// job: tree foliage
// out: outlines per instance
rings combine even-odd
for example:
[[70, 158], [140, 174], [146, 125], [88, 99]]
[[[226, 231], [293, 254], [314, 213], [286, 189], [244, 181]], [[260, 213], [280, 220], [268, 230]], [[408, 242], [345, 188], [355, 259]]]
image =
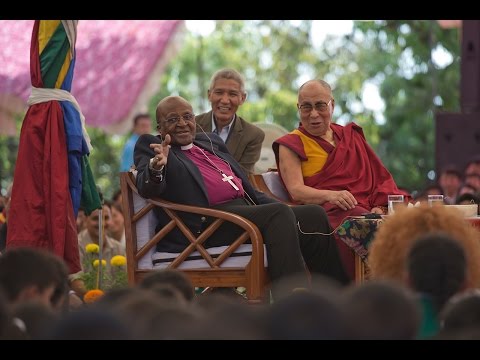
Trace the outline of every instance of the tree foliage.
[[[434, 168], [434, 113], [438, 110], [458, 111], [459, 97], [459, 56], [460, 46], [458, 30], [444, 30], [434, 21], [399, 20], [395, 21], [356, 22], [352, 33], [341, 38], [330, 36], [319, 49], [313, 48], [310, 42], [311, 32], [311, 21], [304, 21], [295, 24], [289, 21], [218, 21], [216, 30], [212, 35], [202, 38], [189, 35], [182, 53], [170, 65], [161, 81], [163, 89], [151, 103], [152, 108], [160, 98], [173, 93], [182, 95], [191, 100], [199, 113], [208, 109], [207, 97], [208, 79], [220, 67], [233, 67], [245, 75], [249, 96], [247, 101], [239, 110], [240, 115], [253, 122], [273, 122], [290, 129], [294, 128], [298, 121], [295, 104], [298, 85], [308, 78], [323, 78], [332, 84], [336, 101], [335, 117], [339, 123], [356, 122], [364, 128], [367, 139], [400, 185], [411, 190], [423, 187], [429, 174]], [[377, 85], [381, 97], [385, 105], [383, 113], [376, 112], [364, 106], [365, 84]], [[454, 58], [448, 66], [440, 67], [433, 62], [432, 51], [440, 47]]]
[[[342, 62], [332, 62], [332, 72], [341, 72], [348, 68], [348, 63], [356, 63], [358, 72], [343, 72], [337, 80], [337, 88], [350, 89], [341, 93], [345, 113], [353, 115], [355, 120], [365, 127], [368, 139], [400, 185], [411, 190], [423, 187], [429, 174], [434, 168], [434, 113], [440, 110], [459, 111], [460, 47], [458, 30], [445, 30], [440, 28], [436, 21], [397, 21], [356, 22], [354, 33], [350, 36], [345, 38], [340, 51], [346, 54]], [[361, 93], [361, 87], [367, 80], [379, 85], [381, 97], [385, 103], [385, 109], [383, 113], [384, 122], [379, 124], [375, 122], [375, 117], [360, 107], [358, 114], [349, 105], [349, 101], [358, 100]], [[443, 67], [436, 64], [432, 55], [433, 51], [440, 48], [452, 55], [452, 62]]]
[[[336, 104], [334, 117], [339, 124], [354, 121], [362, 126], [368, 141], [394, 176], [398, 184], [411, 190], [421, 188], [427, 180], [427, 175], [434, 167], [434, 113], [439, 110], [458, 111], [459, 107], [460, 50], [459, 31], [455, 29], [443, 30], [433, 21], [396, 20], [368, 22], [355, 22], [352, 33], [342, 37], [329, 36], [321, 47], [313, 47], [311, 43], [312, 21], [266, 20], [234, 21], [217, 21], [215, 32], [203, 37], [187, 32], [180, 52], [170, 63], [160, 81], [160, 90], [149, 102], [150, 113], [154, 114], [156, 105], [161, 98], [173, 94], [181, 95], [192, 102], [196, 114], [209, 110], [207, 92], [211, 75], [222, 67], [234, 67], [246, 77], [247, 102], [238, 109], [241, 116], [252, 122], [269, 122], [281, 125], [290, 130], [297, 126], [298, 120], [296, 105], [298, 87], [307, 79], [322, 78], [333, 85]], [[108, 199], [118, 187], [118, 169], [121, 149], [127, 137], [110, 136], [97, 129], [88, 129], [94, 146], [90, 160], [95, 179]], [[11, 180], [17, 151], [18, 139], [0, 137], [0, 179], [3, 187]], [[384, 103], [384, 109], [379, 112], [365, 107], [365, 90], [369, 83], [379, 87], [379, 94]], [[432, 57], [433, 49], [441, 49], [452, 56], [452, 62], [446, 66], [438, 66]]]
[[100, 129], [92, 128], [88, 128], [87, 130], [91, 139], [93, 149], [90, 155], [89, 160], [97, 187], [101, 190], [106, 199], [111, 199], [116, 190], [120, 188], [119, 174], [120, 162], [120, 157], [123, 146], [129, 136], [111, 136]]
[[190, 100], [194, 106], [194, 111], [200, 113], [208, 110], [207, 92], [211, 76], [217, 70], [224, 67], [234, 68], [245, 76], [248, 95], [247, 101], [239, 110], [239, 114], [252, 122], [273, 122], [292, 129], [298, 121], [296, 110], [296, 92], [299, 85], [298, 80], [305, 68], [311, 68], [315, 57], [309, 42], [311, 21], [304, 21], [297, 25], [285, 20], [279, 21], [268, 21], [218, 21], [214, 32], [206, 37], [188, 34], [185, 40], [185, 45], [176, 59], [171, 62], [161, 80], [161, 90], [152, 100], [152, 108], [163, 97], [172, 94], [178, 94]]

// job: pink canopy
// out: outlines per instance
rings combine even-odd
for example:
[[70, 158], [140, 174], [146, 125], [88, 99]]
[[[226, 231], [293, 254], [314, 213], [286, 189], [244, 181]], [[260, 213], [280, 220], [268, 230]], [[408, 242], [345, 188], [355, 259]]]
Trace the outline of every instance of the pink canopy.
[[[140, 111], [146, 111], [149, 99], [160, 85], [160, 75], [180, 44], [180, 37], [183, 32], [183, 21], [179, 20], [83, 20], [79, 22], [76, 47], [77, 57], [72, 92], [80, 105], [86, 120], [87, 125], [102, 128], [111, 133], [122, 134], [131, 129], [133, 115]], [[15, 114], [26, 109], [26, 101], [30, 93], [30, 43], [34, 20], [19, 21], [0, 20], [0, 134], [16, 135], [12, 119]]]

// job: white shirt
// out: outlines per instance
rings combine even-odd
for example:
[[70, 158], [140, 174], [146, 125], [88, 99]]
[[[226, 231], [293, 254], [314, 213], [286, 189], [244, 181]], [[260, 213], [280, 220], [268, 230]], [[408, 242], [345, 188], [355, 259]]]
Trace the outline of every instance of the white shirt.
[[219, 133], [217, 130], [216, 124], [214, 118], [213, 111], [212, 113], [212, 132], [213, 132], [219, 135], [222, 140], [226, 143], [230, 130], [231, 129], [235, 119], [235, 114], [229, 124], [227, 126], [223, 127], [221, 131]]

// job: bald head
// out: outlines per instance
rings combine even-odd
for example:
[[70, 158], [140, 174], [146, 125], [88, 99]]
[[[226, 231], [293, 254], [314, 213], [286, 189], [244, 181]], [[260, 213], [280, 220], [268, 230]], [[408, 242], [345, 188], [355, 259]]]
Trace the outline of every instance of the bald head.
[[160, 134], [164, 137], [168, 134], [171, 136], [171, 145], [186, 145], [192, 143], [195, 136], [195, 125], [196, 127], [195, 116], [191, 104], [185, 99], [179, 96], [167, 96], [158, 103], [156, 111], [157, 128]]
[[191, 105], [187, 100], [180, 96], [168, 96], [159, 101], [156, 110], [156, 118], [157, 124], [160, 124], [160, 120], [164, 117], [167, 111], [171, 108], [182, 104], [183, 105], [189, 107], [192, 111], [192, 107]]
[[323, 93], [327, 92], [330, 97], [333, 97], [332, 92], [331, 86], [326, 82], [324, 80], [316, 79], [312, 79], [314, 80], [309, 80], [299, 87], [298, 96], [299, 100], [300, 98], [304, 92], [308, 92], [321, 90]]

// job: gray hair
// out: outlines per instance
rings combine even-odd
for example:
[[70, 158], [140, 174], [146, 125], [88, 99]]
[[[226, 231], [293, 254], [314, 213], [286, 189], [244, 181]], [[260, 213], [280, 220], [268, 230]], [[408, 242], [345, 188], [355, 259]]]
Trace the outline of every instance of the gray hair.
[[230, 79], [235, 81], [240, 85], [240, 89], [243, 94], [245, 94], [245, 84], [243, 76], [240, 73], [233, 69], [229, 68], [225, 68], [219, 70], [214, 73], [211, 79], [209, 90], [212, 90], [214, 86], [216, 81], [220, 79]]

